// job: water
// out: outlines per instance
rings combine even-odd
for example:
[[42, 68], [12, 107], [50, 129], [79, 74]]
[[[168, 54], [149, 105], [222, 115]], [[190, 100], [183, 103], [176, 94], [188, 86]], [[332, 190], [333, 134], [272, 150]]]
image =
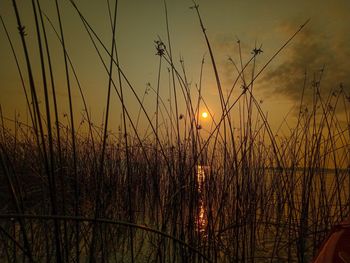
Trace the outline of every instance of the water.
[[[332, 226], [344, 219], [349, 209], [350, 179], [349, 170], [322, 170], [316, 171], [300, 169], [296, 171], [286, 170], [266, 169], [262, 172], [255, 170], [245, 174], [233, 174], [225, 178], [229, 180], [237, 176], [237, 180], [230, 180], [231, 185], [226, 187], [228, 198], [221, 203], [212, 200], [215, 219], [208, 219], [208, 203], [212, 189], [223, 189], [219, 182], [221, 178], [215, 178], [214, 183], [209, 182], [210, 170], [208, 166], [198, 165], [196, 170], [199, 196], [197, 218], [196, 218], [198, 229], [205, 244], [207, 236], [208, 224], [214, 226], [217, 234], [216, 239], [220, 240], [222, 248], [236, 252], [238, 251], [237, 260], [244, 260], [250, 257], [262, 258], [256, 262], [265, 262], [263, 258], [277, 258], [275, 262], [283, 262], [302, 254], [310, 261], [316, 251], [315, 249], [323, 240]], [[223, 253], [222, 258], [228, 258], [227, 254]], [[219, 206], [222, 211], [216, 214]], [[212, 196], [215, 200], [218, 196]], [[240, 183], [237, 187], [236, 182]]]
[[198, 165], [197, 168], [197, 175], [196, 180], [197, 178], [198, 192], [199, 197], [198, 212], [197, 217], [196, 222], [197, 220], [197, 226], [201, 236], [205, 236], [205, 230], [207, 225], [206, 212], [204, 201], [204, 193], [203, 191], [204, 185], [206, 178], [206, 171], [208, 167], [200, 165]]

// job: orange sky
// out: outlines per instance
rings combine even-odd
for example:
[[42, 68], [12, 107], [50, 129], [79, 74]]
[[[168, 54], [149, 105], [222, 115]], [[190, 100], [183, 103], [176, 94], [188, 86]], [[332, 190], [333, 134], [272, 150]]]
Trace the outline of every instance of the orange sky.
[[[325, 92], [341, 82], [349, 94], [350, 59], [350, 17], [347, 12], [350, 8], [350, 2], [346, 0], [328, 1], [310, 0], [280, 1], [274, 0], [260, 1], [256, 0], [238, 1], [221, 0], [215, 1], [198, 1], [203, 20], [214, 51], [224, 92], [229, 90], [237, 74], [227, 59], [230, 55], [235, 62], [239, 63], [237, 39], [241, 40], [243, 60], [247, 60], [256, 42], [264, 51], [257, 59], [257, 71], [265, 64], [274, 53], [307, 18], [311, 19], [306, 29], [293, 40], [270, 65], [257, 81], [255, 88], [256, 98], [263, 101], [262, 107], [276, 127], [290, 108], [298, 102], [305, 70], [311, 75], [324, 66], [326, 70], [322, 88]], [[118, 9], [117, 43], [121, 67], [141, 98], [148, 83], [156, 90], [159, 58], [156, 54], [154, 41], [159, 37], [166, 42], [166, 32], [163, 0], [142, 0], [126, 1], [120, 0]], [[207, 48], [195, 12], [189, 8], [193, 3], [187, 0], [167, 1], [175, 67], [181, 69], [179, 59], [184, 60], [188, 81], [193, 92], [199, 81], [200, 66], [204, 53], [206, 58], [203, 71], [202, 94], [211, 111], [215, 114], [220, 111], [219, 99]], [[76, 12], [69, 1], [60, 1], [68, 52], [73, 62], [94, 121], [99, 124], [105, 111], [108, 77]], [[22, 120], [26, 120], [25, 100], [13, 56], [3, 28], [1, 25], [0, 58], [0, 103], [5, 117], [13, 118], [16, 110]], [[108, 47], [111, 41], [111, 29], [108, 16], [107, 1], [75, 1], [81, 11]], [[53, 30], [46, 21], [46, 25], [52, 54], [60, 111], [62, 115], [68, 111], [68, 102], [64, 74], [62, 50]], [[26, 26], [27, 40], [34, 69], [35, 81], [40, 94], [42, 94], [38, 51], [30, 1], [18, 1], [22, 22]], [[0, 4], [0, 13], [8, 29], [21, 65], [21, 69], [25, 72], [25, 67], [12, 5], [10, 0], [2, 0]], [[111, 95], [111, 129], [116, 130], [120, 120], [120, 102], [115, 93]], [[165, 103], [169, 99], [167, 66], [163, 61], [160, 94]], [[83, 107], [79, 92], [72, 76], [73, 98], [77, 119], [81, 119]], [[58, 24], [53, 1], [41, 1], [42, 8], [58, 29]], [[139, 107], [131, 92], [127, 89], [125, 93], [127, 105], [133, 118], [137, 118]], [[151, 91], [145, 96], [144, 105], [151, 116], [155, 109], [155, 94]], [[179, 107], [184, 107], [183, 100], [179, 100]], [[27, 74], [25, 79], [27, 87]]]

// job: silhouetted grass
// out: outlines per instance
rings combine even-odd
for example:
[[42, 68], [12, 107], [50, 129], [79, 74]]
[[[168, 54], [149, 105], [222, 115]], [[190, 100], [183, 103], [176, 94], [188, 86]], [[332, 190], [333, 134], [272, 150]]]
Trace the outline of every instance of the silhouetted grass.
[[[18, 67], [27, 102], [30, 119], [27, 123], [9, 119], [1, 114], [1, 172], [0, 261], [116, 262], [309, 262], [332, 226], [346, 218], [349, 213], [350, 184], [349, 133], [349, 96], [341, 85], [327, 94], [321, 94], [320, 87], [323, 71], [310, 79], [306, 74], [295, 124], [286, 118], [277, 132], [273, 131], [259, 101], [254, 96], [255, 81], [278, 54], [292, 41], [308, 22], [303, 24], [259, 70], [255, 65], [260, 53], [256, 46], [247, 62], [243, 61], [239, 42], [239, 63], [233, 63], [237, 76], [225, 98], [215, 58], [198, 6], [194, 5], [208, 49], [221, 104], [221, 112], [215, 120], [202, 93], [203, 58], [199, 85], [195, 91], [189, 87], [184, 61], [180, 61], [180, 69], [175, 64], [171, 49], [171, 39], [166, 0], [164, 4], [166, 17], [167, 43], [160, 39], [155, 42], [156, 52], [159, 57], [159, 69], [156, 89], [148, 85], [143, 95], [139, 95], [119, 63], [116, 41], [117, 2], [113, 6], [107, 0], [111, 27], [111, 45], [108, 49], [74, 1], [70, 1], [93, 45], [108, 78], [106, 109], [103, 125], [93, 125], [84, 96], [84, 88], [80, 83], [64, 41], [64, 23], [61, 19], [59, 2], [55, 1], [58, 26], [42, 12], [39, 0], [32, 0], [40, 59], [40, 65], [35, 68], [31, 62], [17, 1], [13, 0], [22, 46], [22, 50], [15, 50], [3, 19], [2, 24]], [[51, 67], [55, 62], [51, 56], [46, 30], [53, 30], [62, 46], [69, 106], [68, 122], [59, 118], [59, 105], [56, 98], [55, 79], [59, 78]], [[121, 126], [115, 133], [109, 130], [111, 92], [117, 93], [121, 108]], [[75, 121], [71, 80], [72, 74], [77, 84], [84, 106], [83, 118]], [[125, 91], [130, 91], [138, 103], [139, 112], [136, 120], [132, 119]], [[199, 113], [203, 104], [213, 122], [209, 131], [201, 126]], [[159, 95], [163, 77], [168, 78], [169, 102]], [[154, 106], [149, 113], [143, 102], [149, 91], [153, 91]], [[24, 51], [28, 90], [17, 57]], [[33, 70], [40, 70], [43, 86], [35, 85]], [[38, 101], [38, 91], [44, 90], [44, 115]], [[143, 135], [139, 130], [140, 120], [149, 127]], [[305, 101], [305, 90], [312, 91], [312, 102]], [[337, 113], [340, 108], [346, 115], [346, 120], [340, 119]], [[180, 100], [185, 102], [184, 112], [179, 111]], [[163, 76], [161, 69], [168, 66], [167, 76]], [[234, 98], [234, 90], [239, 92]]]

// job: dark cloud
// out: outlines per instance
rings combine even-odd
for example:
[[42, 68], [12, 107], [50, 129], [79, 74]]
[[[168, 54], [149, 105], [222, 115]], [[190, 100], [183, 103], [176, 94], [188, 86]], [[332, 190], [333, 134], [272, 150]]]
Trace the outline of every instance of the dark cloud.
[[[310, 99], [310, 89], [315, 77], [316, 81], [320, 77], [321, 71], [324, 68], [320, 85], [320, 90], [323, 95], [327, 95], [332, 90], [337, 87], [342, 83], [344, 88], [345, 92], [349, 93], [350, 79], [350, 37], [346, 28], [339, 29], [336, 31], [322, 31], [321, 33], [322, 28], [315, 30], [310, 26], [303, 30], [284, 51], [283, 58], [279, 60], [279, 64], [267, 70], [263, 75], [261, 82], [262, 87], [270, 94], [280, 94], [285, 95], [293, 99], [300, 99], [302, 89], [306, 73], [307, 86], [309, 90], [305, 99]], [[299, 26], [289, 24], [284, 24], [280, 31], [282, 35], [291, 35]]]

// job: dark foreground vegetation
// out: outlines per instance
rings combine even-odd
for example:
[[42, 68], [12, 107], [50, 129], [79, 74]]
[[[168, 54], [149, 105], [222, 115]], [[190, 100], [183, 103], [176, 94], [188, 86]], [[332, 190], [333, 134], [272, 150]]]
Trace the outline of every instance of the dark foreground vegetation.
[[[255, 47], [249, 60], [236, 64], [236, 79], [230, 92], [224, 96], [211, 48], [197, 5], [193, 6], [194, 14], [198, 16], [208, 49], [221, 104], [221, 117], [214, 119], [201, 93], [201, 83], [190, 92], [184, 67], [176, 68], [172, 57], [169, 31], [167, 40], [156, 40], [156, 51], [161, 63], [169, 68], [169, 89], [172, 96], [167, 107], [159, 95], [160, 81], [154, 90], [155, 114], [146, 111], [142, 97], [133, 87], [119, 63], [115, 38], [117, 13], [115, 4], [110, 3], [111, 47], [105, 46], [77, 6], [71, 1], [72, 6], [80, 16], [84, 30], [89, 34], [109, 78], [104, 123], [99, 126], [93, 124], [84, 97], [84, 88], [80, 84], [65, 46], [64, 31], [60, 18], [60, 2], [55, 1], [58, 25], [54, 25], [41, 9], [39, 0], [33, 0], [33, 12], [36, 22], [37, 40], [41, 64], [34, 68], [31, 63], [25, 36], [26, 32], [14, 0], [14, 9], [22, 42], [22, 50], [12, 49], [14, 59], [24, 56], [26, 71], [20, 73], [27, 102], [30, 122], [24, 123], [16, 119], [11, 122], [1, 113], [0, 146], [0, 262], [242, 262], [309, 262], [330, 229], [349, 215], [350, 182], [349, 125], [349, 95], [343, 85], [335, 86], [328, 95], [320, 92], [322, 72], [305, 76], [298, 110], [294, 111], [296, 121], [289, 123], [287, 117], [277, 132], [272, 130], [260, 102], [254, 97], [253, 88], [256, 80], [270, 63], [303, 28], [305, 22], [262, 68], [257, 69], [255, 64], [261, 50]], [[62, 46], [69, 106], [69, 114], [60, 120], [56, 99], [55, 79], [47, 37], [47, 30], [55, 31]], [[121, 124], [118, 131], [113, 133], [108, 125], [111, 93], [118, 94], [121, 108]], [[73, 86], [79, 90], [85, 108], [82, 120], [74, 120], [74, 104], [70, 93]], [[139, 114], [137, 120], [131, 119], [129, 111], [132, 107], [124, 99], [123, 90], [131, 91], [138, 102]], [[211, 129], [204, 132], [200, 124], [200, 111], [203, 107], [207, 110], [213, 123]], [[43, 86], [35, 86], [33, 71], [40, 72]], [[139, 132], [139, 116], [149, 128], [144, 135]], [[179, 100], [185, 101], [185, 110], [179, 111]], [[12, 48], [12, 37], [7, 33], [7, 40]], [[43, 95], [43, 102], [39, 104], [38, 93]], [[2, 28], [7, 32], [5, 22]]]

